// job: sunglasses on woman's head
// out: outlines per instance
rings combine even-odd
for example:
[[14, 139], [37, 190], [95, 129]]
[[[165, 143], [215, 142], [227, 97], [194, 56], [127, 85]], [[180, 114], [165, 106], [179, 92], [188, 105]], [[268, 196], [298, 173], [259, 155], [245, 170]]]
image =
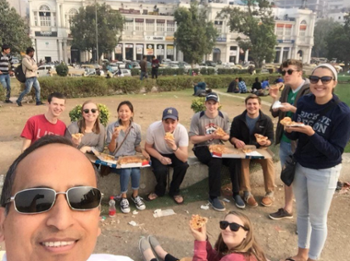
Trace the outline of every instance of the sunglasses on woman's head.
[[78, 186], [69, 188], [66, 192], [58, 192], [50, 188], [33, 188], [25, 189], [16, 193], [14, 196], [6, 200], [6, 204], [7, 204], [13, 201], [14, 205], [16, 211], [23, 214], [36, 214], [46, 212], [50, 210], [54, 206], [56, 199], [57, 195], [61, 194], [65, 194], [67, 202], [69, 206], [72, 210], [79, 211], [85, 211], [90, 210], [96, 208], [101, 204], [102, 194], [99, 189], [88, 186]]
[[83, 112], [87, 114], [91, 111], [92, 113], [96, 113], [97, 111], [97, 109], [93, 109], [89, 110], [90, 109], [84, 109]]
[[231, 231], [237, 232], [239, 229], [240, 228], [244, 229], [246, 231], [250, 230], [249, 229], [237, 223], [233, 222], [231, 223], [227, 221], [220, 221], [220, 229], [224, 230], [229, 226]]
[[281, 73], [284, 77], [285, 76], [287, 72], [288, 74], [289, 75], [293, 75], [291, 74], [295, 71], [299, 71], [297, 70], [290, 69], [286, 70], [282, 70]]
[[310, 76], [309, 77], [310, 83], [315, 84], [317, 84], [319, 81], [320, 79], [322, 83], [325, 84], [329, 83], [330, 81], [334, 79], [332, 76], [323, 76], [321, 77], [312, 75]]

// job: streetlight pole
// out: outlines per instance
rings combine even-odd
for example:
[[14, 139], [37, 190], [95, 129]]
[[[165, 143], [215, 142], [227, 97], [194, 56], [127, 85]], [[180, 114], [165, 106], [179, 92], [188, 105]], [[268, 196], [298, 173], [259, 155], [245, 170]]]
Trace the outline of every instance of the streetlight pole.
[[99, 63], [99, 57], [98, 42], [98, 22], [97, 18], [98, 20], [97, 15], [97, 0], [95, 0], [95, 13], [96, 29], [96, 55], [97, 63]]

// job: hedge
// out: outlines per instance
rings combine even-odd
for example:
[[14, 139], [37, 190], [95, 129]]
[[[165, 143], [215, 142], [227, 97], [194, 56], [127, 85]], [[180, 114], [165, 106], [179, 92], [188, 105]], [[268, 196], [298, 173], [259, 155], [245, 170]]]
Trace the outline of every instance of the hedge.
[[[140, 82], [139, 77], [126, 77], [112, 78], [108, 79], [104, 77], [95, 76], [85, 77], [60, 77], [56, 76], [50, 77], [44, 77], [38, 78], [41, 86], [41, 95], [43, 99], [46, 99], [51, 92], [61, 92], [68, 98], [77, 98], [112, 95], [123, 93], [138, 93], [143, 87], [145, 91], [150, 91], [154, 85], [160, 91], [170, 91], [181, 90], [192, 87], [199, 82], [206, 82], [209, 88], [213, 89], [222, 88], [227, 88], [230, 82], [234, 80], [237, 77], [242, 77], [246, 83], [247, 87], [250, 88], [254, 82], [256, 77], [260, 77], [261, 80], [268, 78], [270, 82], [274, 82], [278, 75], [266, 74], [264, 75], [206, 75], [190, 76], [186, 75], [176, 76], [163, 76], [156, 79], [146, 79]], [[34, 87], [31, 92], [31, 94], [34, 100], [35, 94]], [[0, 97], [4, 94], [4, 90], [0, 90]], [[22, 84], [22, 91], [24, 87], [24, 84]]]

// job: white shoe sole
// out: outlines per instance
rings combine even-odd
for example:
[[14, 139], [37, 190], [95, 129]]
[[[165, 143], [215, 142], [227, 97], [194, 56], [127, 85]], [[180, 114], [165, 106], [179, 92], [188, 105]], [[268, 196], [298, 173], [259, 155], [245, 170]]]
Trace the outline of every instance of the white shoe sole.
[[221, 209], [215, 208], [211, 202], [209, 201], [208, 201], [212, 208], [217, 211], [222, 212], [226, 211], [226, 208]]

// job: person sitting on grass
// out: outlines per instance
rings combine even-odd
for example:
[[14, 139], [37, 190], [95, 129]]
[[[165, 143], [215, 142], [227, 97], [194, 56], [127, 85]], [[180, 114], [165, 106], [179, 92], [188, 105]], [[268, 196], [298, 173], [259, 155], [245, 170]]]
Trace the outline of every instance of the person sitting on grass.
[[[134, 111], [132, 103], [129, 101], [124, 101], [119, 104], [117, 109], [118, 115], [118, 121], [109, 124], [107, 128], [107, 137], [106, 141], [110, 154], [117, 158], [121, 156], [131, 156], [136, 154], [136, 152], [140, 152], [146, 159], [150, 159], [148, 153], [140, 147], [141, 139], [141, 127], [133, 121]], [[146, 207], [142, 199], [138, 194], [138, 191], [140, 183], [140, 168], [137, 167], [133, 168], [112, 169], [112, 171], [120, 175], [121, 199], [120, 204], [120, 208], [123, 213], [129, 213], [130, 211], [129, 202], [127, 198], [127, 193], [129, 180], [131, 176], [132, 189], [133, 191], [131, 198], [138, 210], [144, 210]]]
[[184, 258], [180, 259], [173, 256], [165, 251], [154, 236], [148, 236], [148, 238], [141, 238], [139, 242], [139, 249], [145, 261], [155, 261], [157, 260], [154, 253], [162, 260], [167, 261], [185, 260], [202, 261], [268, 261], [263, 251], [255, 239], [254, 230], [250, 220], [247, 216], [242, 213], [234, 211], [230, 211], [223, 220], [218, 223], [221, 231], [213, 249], [208, 239], [206, 225], [198, 229], [190, 228], [195, 241], [194, 242], [194, 254], [192, 258]]
[[247, 88], [245, 83], [243, 79], [242, 78], [241, 76], [239, 79], [238, 85], [239, 91], [239, 93], [247, 93]]
[[[101, 153], [104, 149], [105, 137], [105, 130], [104, 126], [100, 123], [99, 116], [99, 112], [97, 104], [91, 101], [87, 101], [83, 103], [81, 110], [82, 115], [82, 119], [76, 122], [72, 122], [67, 128], [65, 133], [65, 137], [72, 139], [72, 142], [84, 153], [92, 151], [92, 148]], [[82, 135], [73, 135], [78, 133]]]

